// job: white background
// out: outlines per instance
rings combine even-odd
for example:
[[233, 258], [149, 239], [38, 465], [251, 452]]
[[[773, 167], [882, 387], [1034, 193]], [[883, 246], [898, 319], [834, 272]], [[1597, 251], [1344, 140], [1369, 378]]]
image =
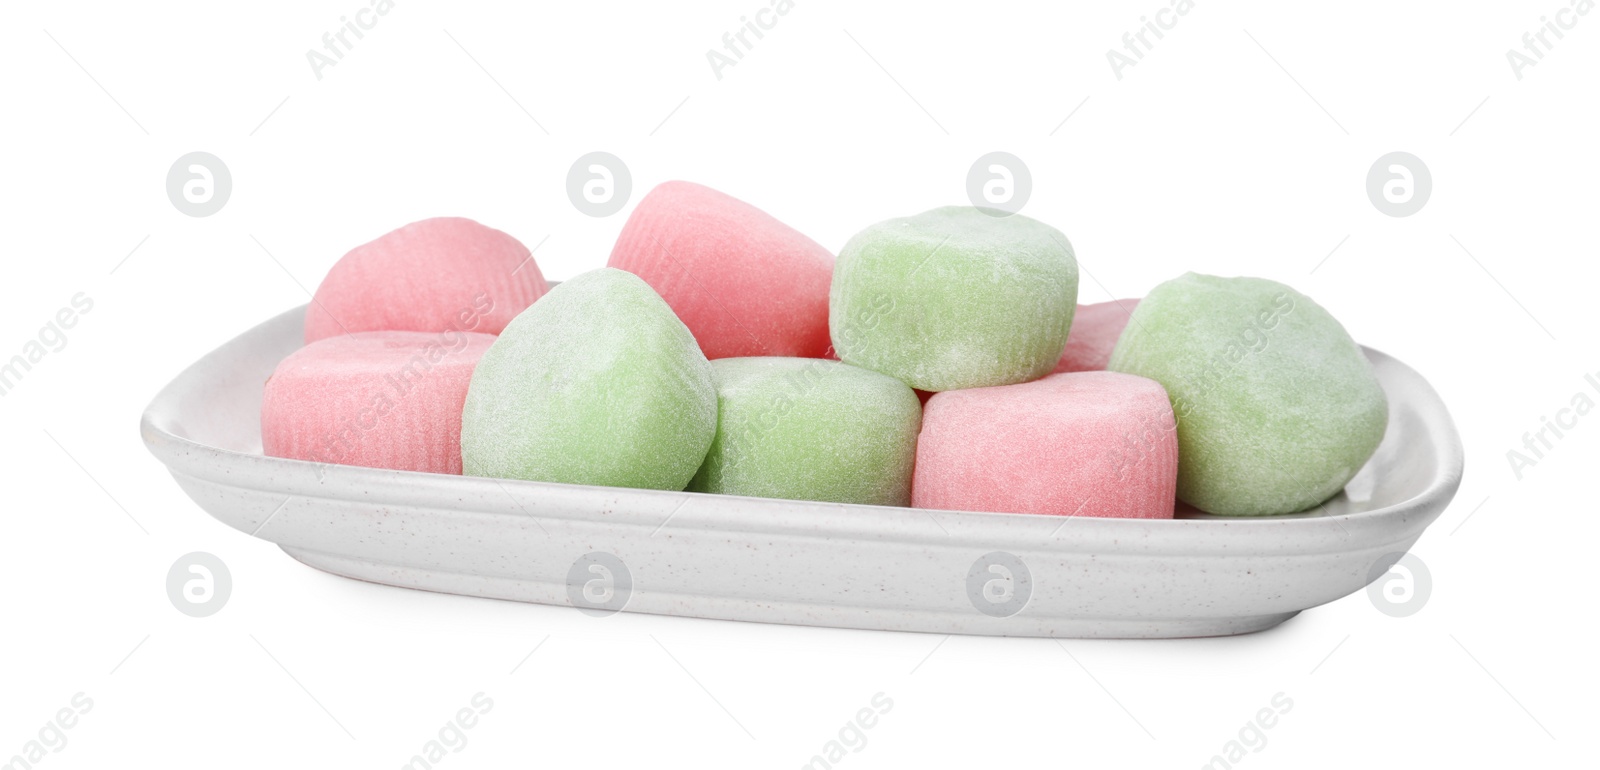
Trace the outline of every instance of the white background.
[[[0, 404], [5, 506], [0, 532], [0, 760], [10, 759], [79, 691], [95, 703], [43, 767], [400, 767], [480, 690], [496, 704], [442, 768], [529, 766], [802, 767], [878, 691], [895, 702], [845, 768], [995, 765], [1018, 759], [1055, 765], [1201, 767], [1280, 691], [1295, 704], [1242, 767], [1578, 766], [1593, 757], [1595, 478], [1600, 416], [1589, 416], [1518, 481], [1505, 456], [1600, 371], [1595, 315], [1596, 106], [1600, 13], [1590, 13], [1518, 81], [1505, 54], [1569, 0], [1497, 4], [1200, 2], [1119, 82], [1105, 55], [1168, 0], [1121, 4], [991, 3], [966, 8], [801, 1], [719, 82], [704, 56], [764, 0], [622, 5], [400, 2], [319, 81], [304, 57], [364, 3], [8, 3], [0, 12], [1, 358], [16, 354], [79, 291], [95, 306]], [[565, 198], [567, 166], [592, 149], [618, 154], [633, 170], [634, 199], [667, 178], [700, 181], [758, 205], [835, 250], [864, 224], [964, 200], [967, 166], [989, 150], [1014, 152], [1032, 168], [1034, 194], [1023, 211], [1067, 232], [1086, 272], [1084, 302], [1136, 295], [1186, 270], [1271, 277], [1302, 289], [1339, 316], [1358, 340], [1403, 359], [1429, 378], [1452, 409], [1466, 444], [1468, 473], [1455, 502], [1413, 549], [1433, 573], [1434, 591], [1419, 615], [1391, 619], [1359, 593], [1254, 636], [1167, 642], [1011, 640], [799, 628], [632, 615], [596, 619], [565, 609], [421, 593], [329, 577], [212, 520], [188, 500], [141, 444], [135, 424], [144, 405], [184, 365], [248, 327], [298, 303], [345, 250], [410, 220], [466, 215], [521, 237], [552, 279], [601, 266], [627, 213], [589, 219]], [[199, 549], [231, 566], [234, 595], [219, 615], [195, 620], [173, 610], [163, 582], [174, 559]], [[215, 153], [232, 169], [233, 198], [207, 219], [179, 214], [163, 190], [168, 166], [195, 149]], [[1433, 172], [1432, 200], [1408, 219], [1379, 214], [1363, 189], [1373, 160], [1395, 149], [1417, 154]]]

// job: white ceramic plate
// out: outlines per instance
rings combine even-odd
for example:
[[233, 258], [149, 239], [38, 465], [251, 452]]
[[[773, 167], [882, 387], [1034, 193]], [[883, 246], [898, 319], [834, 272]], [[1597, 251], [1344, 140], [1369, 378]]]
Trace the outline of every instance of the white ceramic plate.
[[296, 308], [248, 331], [186, 369], [151, 402], [141, 421], [143, 440], [203, 510], [235, 529], [277, 544], [291, 556], [320, 570], [373, 582], [449, 593], [578, 607], [591, 612], [626, 611], [766, 622], [943, 633], [1068, 637], [1184, 637], [1244, 633], [1272, 627], [1299, 612], [1358, 591], [1404, 552], [1448, 505], [1462, 478], [1463, 454], [1455, 427], [1436, 393], [1418, 373], [1380, 352], [1366, 351], [1391, 402], [1389, 428], [1380, 449], [1342, 494], [1314, 513], [1258, 519], [1231, 519], [1186, 512], [1177, 520], [1124, 520], [924, 510], [473, 478], [321, 464], [262, 456], [259, 422], [263, 383], [279, 361], [301, 345], [304, 308]]

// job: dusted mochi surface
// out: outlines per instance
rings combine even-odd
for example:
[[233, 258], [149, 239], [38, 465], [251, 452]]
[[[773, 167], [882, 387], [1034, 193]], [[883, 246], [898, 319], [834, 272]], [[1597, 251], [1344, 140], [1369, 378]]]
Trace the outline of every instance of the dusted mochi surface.
[[718, 431], [702, 466], [688, 487], [691, 491], [831, 502], [903, 506], [909, 504], [912, 471], [922, 411], [918, 398], [908, 386], [893, 378], [838, 362], [818, 359], [770, 357], [724, 358], [711, 362], [719, 409]]
[[330, 270], [317, 289], [307, 312], [304, 337], [308, 343], [346, 333], [383, 330], [435, 332], [450, 330], [499, 334], [510, 320], [544, 294], [548, 286], [526, 247], [512, 236], [465, 218], [446, 217], [423, 220], [404, 226], [347, 252]]
[[874, 224], [854, 236], [839, 253], [830, 292], [830, 326], [834, 347], [842, 361], [893, 376], [920, 390], [939, 391], [1025, 382], [1049, 374], [1063, 353], [1076, 306], [1078, 271], [1071, 245], [1057, 229], [1021, 215], [993, 216], [977, 208], [952, 206]]
[[1172, 518], [1179, 453], [1169, 401], [1161, 385], [1149, 379], [1111, 372], [1056, 373], [1028, 383], [938, 393], [925, 405], [923, 429], [918, 443], [912, 505], [921, 508], [1123, 518]]
[[464, 472], [469, 475], [625, 487], [682, 490], [697, 471], [716, 432], [717, 402], [709, 365], [686, 327], [648, 285], [631, 273], [607, 268], [583, 274], [560, 284], [513, 321], [484, 355], [472, 379], [463, 414], [462, 449]]
[[1104, 370], [1115, 346], [1139, 300], [1127, 299], [1095, 304], [1078, 305], [1065, 348], [1053, 371], [1057, 373]]
[[636, 274], [654, 288], [692, 332], [708, 359], [748, 356], [798, 356], [822, 358], [828, 355], [828, 292], [834, 261], [832, 254], [811, 239], [751, 205], [713, 189], [684, 181], [670, 181], [657, 186], [637, 204], [616, 242], [607, 265]]
[[1205, 512], [1222, 515], [1265, 515], [1297, 512], [1312, 508], [1338, 493], [1372, 455], [1386, 430], [1387, 399], [1365, 356], [1338, 321], [1309, 298], [1278, 282], [1256, 278], [1226, 278], [1190, 273], [1157, 286], [1140, 303], [1114, 351], [1108, 369], [1153, 378], [1167, 388], [1177, 418], [1180, 458], [1178, 497]]
[[492, 335], [453, 331], [436, 333], [388, 331], [329, 337], [297, 350], [282, 361], [265, 384], [261, 412], [263, 450], [266, 455], [326, 463], [451, 474], [461, 474], [460, 440], [462, 408], [474, 367], [495, 339]]

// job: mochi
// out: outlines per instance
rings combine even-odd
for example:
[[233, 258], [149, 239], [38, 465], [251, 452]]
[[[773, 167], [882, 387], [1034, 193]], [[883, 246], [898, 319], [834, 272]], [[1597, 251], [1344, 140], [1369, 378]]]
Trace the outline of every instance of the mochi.
[[494, 341], [493, 335], [452, 331], [434, 333], [390, 331], [340, 335], [311, 343], [283, 359], [265, 384], [261, 409], [262, 450], [265, 455], [317, 462], [449, 474], [461, 474], [460, 434], [462, 409], [475, 364]]
[[508, 322], [547, 291], [547, 284], [527, 247], [510, 235], [465, 218], [441, 217], [411, 223], [351, 250], [335, 263], [318, 287], [307, 310], [304, 335], [307, 343], [341, 334], [385, 330], [440, 332], [448, 330], [498, 334]]
[[1139, 303], [1107, 366], [1110, 370], [1144, 376], [1161, 383], [1173, 400], [1180, 451], [1177, 496], [1184, 501], [1211, 514], [1251, 516], [1300, 512], [1316, 506], [1337, 494], [1373, 454], [1387, 429], [1387, 399], [1365, 355], [1338, 321], [1308, 297], [1283, 284], [1259, 278], [1226, 278], [1190, 273], [1157, 286]]
[[1059, 372], [1097, 371], [1105, 369], [1115, 346], [1139, 300], [1127, 299], [1095, 304], [1078, 305], [1066, 345], [1054, 371]]
[[560, 284], [514, 319], [484, 354], [472, 378], [464, 406], [461, 441], [463, 469], [467, 475], [608, 486], [682, 490], [700, 467], [717, 429], [717, 401], [709, 364], [684, 324], [646, 283], [630, 273], [610, 268], [585, 273]]
[[936, 393], [927, 403], [917, 450], [912, 505], [921, 508], [1117, 518], [1173, 518], [1178, 448], [1168, 396], [1158, 383], [1142, 377], [1108, 372], [1056, 373], [1033, 382]]
[[828, 292], [834, 256], [813, 240], [752, 205], [708, 187], [684, 181], [669, 181], [657, 186], [638, 203], [617, 239], [607, 265], [634, 273], [651, 285], [690, 329], [708, 358], [755, 356], [827, 357], [828, 349]]
[[772, 357], [725, 358], [710, 362], [720, 410], [717, 433], [703, 465], [688, 487], [690, 491], [849, 503], [904, 506], [910, 502], [912, 472], [922, 408], [913, 390], [894, 378], [838, 362], [819, 359]]
[[997, 216], [973, 207], [952, 206], [874, 224], [856, 235], [840, 250], [830, 290], [830, 329], [834, 347], [841, 361], [892, 376], [919, 390], [940, 391], [1017, 383], [1048, 375], [1062, 355], [1076, 308], [1078, 271], [1074, 253], [1065, 236], [1053, 227], [1021, 215]]

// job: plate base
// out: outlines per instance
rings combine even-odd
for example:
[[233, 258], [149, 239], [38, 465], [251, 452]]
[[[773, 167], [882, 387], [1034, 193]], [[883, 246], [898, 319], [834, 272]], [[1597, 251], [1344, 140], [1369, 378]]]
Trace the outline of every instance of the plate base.
[[[1239, 617], [1117, 618], [1035, 617], [1027, 611], [1005, 618], [988, 617], [968, 610], [947, 612], [891, 610], [873, 607], [761, 602], [733, 597], [686, 596], [635, 589], [624, 611], [725, 620], [944, 634], [1083, 639], [1098, 638], [1143, 639], [1213, 637], [1246, 634], [1270, 629], [1297, 615], [1299, 611]], [[565, 584], [547, 581], [465, 574], [375, 562], [304, 549], [280, 546], [288, 555], [306, 565], [334, 575], [384, 585], [458, 595], [569, 607]]]

